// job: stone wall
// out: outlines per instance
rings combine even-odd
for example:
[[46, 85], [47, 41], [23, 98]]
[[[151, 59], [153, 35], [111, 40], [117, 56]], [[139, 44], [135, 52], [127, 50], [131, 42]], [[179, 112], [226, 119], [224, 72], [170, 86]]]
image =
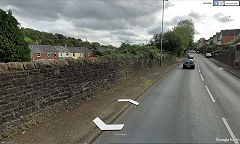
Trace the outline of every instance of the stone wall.
[[235, 46], [237, 47], [226, 48], [221, 52], [216, 53], [214, 54], [214, 58], [218, 60], [223, 63], [235, 68], [239, 68], [240, 70], [240, 46]]
[[[93, 61], [83, 60], [65, 60], [61, 61], [39, 62], [17, 63], [12, 63], [0, 64], [0, 136], [5, 137], [12, 133], [14, 133], [21, 129], [29, 127], [34, 124], [41, 122], [47, 117], [76, 104], [105, 90], [112, 86], [113, 86], [140, 73], [155, 67], [159, 67], [159, 61], [152, 61], [132, 59], [134, 60], [97, 60]], [[165, 59], [164, 64], [172, 63], [174, 61]]]

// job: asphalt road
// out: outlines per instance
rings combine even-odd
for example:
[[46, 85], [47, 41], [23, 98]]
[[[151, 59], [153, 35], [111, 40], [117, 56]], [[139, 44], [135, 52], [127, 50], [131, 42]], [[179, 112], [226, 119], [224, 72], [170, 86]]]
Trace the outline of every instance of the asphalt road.
[[[224, 141], [230, 143], [238, 143], [237, 138], [240, 139], [240, 79], [234, 76], [223, 69], [216, 65], [210, 60], [200, 55], [195, 54], [196, 70], [182, 69], [182, 65], [177, 66], [162, 78], [138, 100], [140, 106], [132, 106], [117, 119], [113, 124], [126, 124], [121, 131], [105, 131], [98, 137], [94, 143], [219, 143]], [[235, 141], [232, 140], [236, 137]]]

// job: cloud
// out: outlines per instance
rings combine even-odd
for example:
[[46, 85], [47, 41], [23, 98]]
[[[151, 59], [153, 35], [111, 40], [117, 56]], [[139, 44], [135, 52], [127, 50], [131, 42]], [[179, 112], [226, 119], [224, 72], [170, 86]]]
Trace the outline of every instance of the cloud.
[[136, 32], [129, 30], [118, 31], [120, 30], [111, 32], [111, 34], [116, 35], [129, 36], [138, 36], [138, 32], [137, 34]]
[[232, 19], [228, 16], [223, 14], [224, 13], [218, 13], [214, 15], [214, 19], [222, 23], [226, 23], [231, 22], [234, 20]]
[[[124, 35], [126, 38], [131, 37], [136, 37], [131, 40], [142, 38], [138, 32], [141, 28], [141, 31], [146, 31], [149, 27], [153, 27], [158, 21], [157, 20], [156, 13], [161, 12], [162, 5], [162, 1], [150, 0], [130, 0], [132, 1], [124, 0], [70, 0], [66, 1], [62, 0], [2, 0], [0, 3], [0, 8], [6, 10], [10, 8], [13, 10], [13, 15], [18, 19], [22, 26], [37, 29], [41, 31], [45, 31], [64, 34], [68, 36], [80, 37], [88, 37], [94, 41], [104, 42], [114, 39], [114, 42], [123, 40]], [[174, 6], [173, 3], [166, 3], [166, 8]], [[146, 32], [145, 36], [146, 35], [150, 36]], [[102, 37], [105, 37], [104, 41]]]
[[[148, 34], [154, 35], [152, 34], [158, 34], [162, 33], [162, 29], [161, 25], [154, 27], [148, 30]], [[169, 30], [170, 30], [168, 25], [165, 25], [164, 23], [164, 30], [163, 31], [165, 32]]]
[[190, 18], [194, 20], [198, 20], [196, 21], [202, 20], [205, 16], [205, 14], [200, 14], [196, 12], [193, 12], [193, 11], [189, 13], [188, 16]]

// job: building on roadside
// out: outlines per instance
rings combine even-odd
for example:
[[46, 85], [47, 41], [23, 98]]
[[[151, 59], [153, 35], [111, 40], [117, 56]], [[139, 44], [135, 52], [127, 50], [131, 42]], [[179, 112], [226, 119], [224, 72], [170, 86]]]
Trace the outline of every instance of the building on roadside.
[[221, 45], [221, 33], [219, 32], [217, 32], [216, 35], [217, 40], [216, 43], [217, 46]]
[[213, 40], [213, 44], [216, 44], [217, 42], [217, 35], [213, 35], [213, 39], [211, 40]]
[[84, 58], [84, 51], [79, 47], [67, 47], [71, 53], [71, 57], [74, 59], [77, 59], [81, 57], [82, 58]]
[[64, 46], [53, 46], [53, 48], [57, 51], [59, 59], [59, 60], [72, 59], [70, 50], [66, 47]]
[[52, 60], [56, 60], [60, 59], [58, 57], [58, 52], [52, 47], [54, 46], [48, 45], [29, 45], [29, 47], [31, 51], [31, 57], [32, 61], [37, 61]]
[[84, 58], [89, 58], [93, 56], [93, 52], [89, 49], [85, 47], [67, 47], [67, 50], [68, 48], [71, 54], [71, 56], [73, 59]]
[[234, 39], [237, 38], [238, 34], [240, 34], [240, 29], [233, 29], [229, 30], [221, 30], [220, 35], [221, 44], [225, 44], [225, 43], [229, 42]]
[[212, 44], [210, 43], [213, 42], [213, 37], [210, 37], [207, 41], [207, 45], [208, 45]]
[[205, 43], [204, 44], [205, 38], [200, 38], [199, 40], [198, 47], [201, 48]]
[[94, 55], [93, 51], [88, 48], [84, 47], [80, 47], [84, 54], [84, 57], [82, 58], [89, 58], [94, 56]]

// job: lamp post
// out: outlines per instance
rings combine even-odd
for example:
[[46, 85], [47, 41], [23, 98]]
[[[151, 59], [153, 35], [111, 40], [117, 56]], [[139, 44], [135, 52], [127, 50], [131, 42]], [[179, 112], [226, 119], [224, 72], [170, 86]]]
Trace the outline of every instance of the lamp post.
[[[161, 41], [161, 46], [160, 55], [161, 53], [160, 60], [160, 65], [162, 68], [162, 47], [163, 41], [163, 37], [164, 31], [163, 33], [164, 26], [163, 28], [164, 20], [164, 2], [165, 0], [163, 0], [163, 4], [162, 17], [162, 28]], [[166, 0], [167, 1], [169, 0]]]

